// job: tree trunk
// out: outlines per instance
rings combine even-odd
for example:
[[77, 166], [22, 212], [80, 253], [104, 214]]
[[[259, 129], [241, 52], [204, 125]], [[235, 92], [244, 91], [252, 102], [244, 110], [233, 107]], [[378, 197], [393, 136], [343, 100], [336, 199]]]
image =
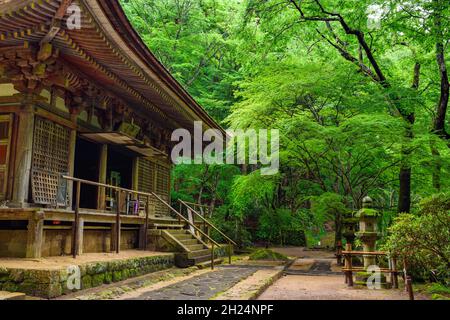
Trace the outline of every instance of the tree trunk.
[[449, 99], [450, 87], [447, 69], [445, 59], [445, 54], [444, 39], [442, 22], [443, 0], [434, 0], [435, 12], [435, 20], [434, 22], [436, 30], [436, 58], [439, 69], [439, 71], [441, 82], [441, 88], [440, 97], [438, 105], [436, 112], [436, 117], [434, 123], [434, 130], [436, 134], [443, 138], [449, 139], [449, 136], [445, 129], [445, 122]]
[[410, 167], [401, 165], [403, 166], [400, 169], [399, 179], [400, 185], [399, 196], [398, 209], [398, 213], [409, 213], [411, 205], [411, 179], [412, 171]]
[[342, 241], [342, 216], [340, 212], [336, 212], [335, 217], [335, 235], [334, 248], [336, 249], [339, 242]]
[[438, 191], [442, 190], [441, 189], [441, 157], [440, 153], [438, 149], [435, 145], [435, 141], [430, 141], [430, 146], [433, 158], [433, 162], [432, 181], [433, 187]]
[[[402, 162], [401, 163], [399, 177], [399, 190], [398, 213], [409, 213], [411, 206], [411, 186], [412, 172], [410, 160], [411, 152], [410, 148], [410, 144], [414, 138], [413, 128], [412, 127], [415, 122], [415, 118], [414, 114], [411, 114], [405, 118], [407, 124], [405, 130], [405, 140], [403, 143], [401, 151]], [[412, 87], [414, 90], [418, 90], [420, 83], [420, 73], [421, 67], [420, 63], [415, 62], [414, 71]]]

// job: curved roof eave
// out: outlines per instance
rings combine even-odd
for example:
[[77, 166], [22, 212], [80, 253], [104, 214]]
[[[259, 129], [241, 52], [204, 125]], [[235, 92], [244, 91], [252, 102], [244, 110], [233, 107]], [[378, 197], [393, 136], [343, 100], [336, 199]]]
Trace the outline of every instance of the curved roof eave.
[[88, 7], [94, 1], [98, 3], [117, 33], [124, 39], [127, 44], [133, 51], [149, 69], [159, 76], [161, 81], [181, 99], [195, 114], [199, 118], [195, 120], [203, 121], [209, 128], [218, 129], [223, 133], [225, 133], [224, 129], [213, 119], [208, 114], [170, 73], [158, 59], [154, 55], [146, 45], [131, 24], [121, 6], [118, 0], [82, 0]]

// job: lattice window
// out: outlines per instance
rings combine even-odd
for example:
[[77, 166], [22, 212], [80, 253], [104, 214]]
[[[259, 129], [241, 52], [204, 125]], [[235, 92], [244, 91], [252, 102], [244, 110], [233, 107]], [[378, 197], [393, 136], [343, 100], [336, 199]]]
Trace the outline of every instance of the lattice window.
[[139, 191], [146, 192], [150, 193], [154, 191], [154, 178], [155, 170], [154, 163], [147, 159], [141, 158], [137, 161], [139, 161], [138, 166], [138, 185]]
[[70, 137], [70, 129], [57, 124], [51, 121], [36, 116], [35, 123], [33, 153], [32, 178], [32, 192], [33, 202], [37, 204], [54, 205], [66, 206], [67, 202], [67, 197], [57, 197], [58, 189], [61, 188], [61, 175], [67, 173], [69, 169]]
[[164, 166], [157, 164], [156, 165], [157, 178], [156, 181], [156, 193], [157, 193], [163, 196], [168, 196], [169, 192], [170, 178], [170, 169]]
[[[164, 200], [168, 203], [170, 200], [170, 192], [169, 188], [170, 184], [170, 170], [169, 168], [156, 163], [148, 159], [140, 158], [138, 166], [138, 187], [140, 191], [147, 192], [154, 192]], [[151, 201], [155, 206], [155, 213], [161, 215], [169, 215], [169, 208], [155, 198], [151, 196]]]
[[[156, 178], [156, 193], [164, 200], [170, 204], [170, 192], [169, 188], [170, 182], [170, 169], [166, 167], [159, 164], [155, 164]], [[156, 212], [162, 214], [168, 215], [171, 211], [165, 205], [158, 201], [156, 207]]]

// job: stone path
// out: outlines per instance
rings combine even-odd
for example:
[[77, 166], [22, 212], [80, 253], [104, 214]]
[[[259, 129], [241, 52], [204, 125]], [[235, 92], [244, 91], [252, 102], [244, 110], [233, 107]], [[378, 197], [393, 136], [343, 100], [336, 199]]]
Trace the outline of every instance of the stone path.
[[287, 270], [286, 269], [286, 274], [291, 275], [317, 275], [317, 276], [321, 275], [325, 276], [330, 275], [342, 275], [342, 272], [336, 272], [332, 271], [332, 266], [331, 268], [332, 261], [330, 260], [326, 260], [322, 259], [320, 260], [314, 260], [312, 264], [309, 268], [300, 269], [300, 270], [294, 267]]
[[218, 267], [215, 271], [192, 277], [192, 278], [179, 282], [170, 285], [156, 290], [141, 292], [134, 296], [127, 296], [125, 300], [207, 300], [213, 298], [217, 295], [229, 289], [241, 281], [252, 275], [261, 268], [255, 267]]

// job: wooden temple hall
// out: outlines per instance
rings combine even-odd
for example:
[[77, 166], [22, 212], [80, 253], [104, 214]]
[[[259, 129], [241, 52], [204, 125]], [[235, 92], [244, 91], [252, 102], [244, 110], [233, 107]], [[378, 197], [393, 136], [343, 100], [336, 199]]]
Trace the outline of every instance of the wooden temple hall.
[[[179, 224], [180, 218], [174, 219], [170, 203], [171, 135], [174, 129], [183, 128], [193, 131], [194, 121], [202, 121], [205, 129], [220, 128], [169, 73], [149, 50], [131, 26], [117, 0], [0, 0], [0, 257], [24, 257], [31, 258], [146, 248], [171, 250], [158, 237], [163, 238], [187, 252], [194, 252], [191, 259], [206, 256], [206, 244], [190, 234]], [[69, 28], [67, 22], [77, 11], [67, 11], [74, 6], [79, 9], [81, 28]]]

